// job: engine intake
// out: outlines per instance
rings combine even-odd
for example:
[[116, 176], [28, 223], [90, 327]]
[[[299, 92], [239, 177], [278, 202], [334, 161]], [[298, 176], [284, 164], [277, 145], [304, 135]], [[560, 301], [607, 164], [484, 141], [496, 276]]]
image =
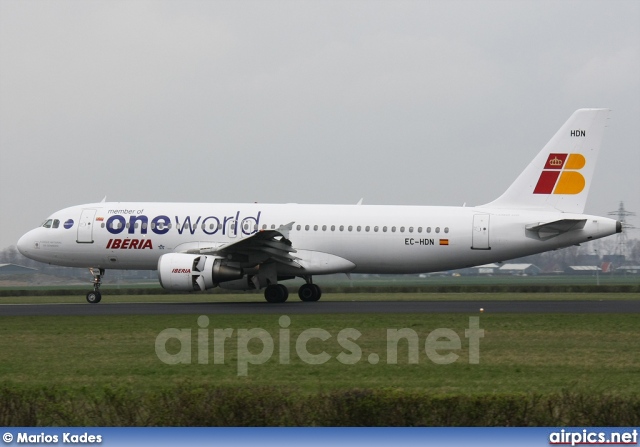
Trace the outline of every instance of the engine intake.
[[221, 282], [236, 280], [243, 277], [243, 272], [241, 268], [231, 267], [223, 264], [223, 258], [215, 256], [186, 254], [180, 253], [171, 253], [160, 256], [158, 263], [158, 274], [161, 286], [167, 290], [184, 291], [201, 291], [216, 287]]

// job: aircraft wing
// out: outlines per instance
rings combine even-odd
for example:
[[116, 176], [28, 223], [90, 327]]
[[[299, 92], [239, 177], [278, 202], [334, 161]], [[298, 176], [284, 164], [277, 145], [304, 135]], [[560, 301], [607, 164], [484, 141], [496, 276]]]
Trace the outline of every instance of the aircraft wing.
[[584, 228], [587, 219], [562, 219], [550, 222], [526, 225], [526, 232], [527, 236], [542, 240], [547, 240], [567, 232]]
[[231, 262], [242, 264], [261, 264], [268, 261], [273, 261], [298, 268], [303, 268], [297, 261], [300, 259], [292, 255], [297, 252], [292, 246], [291, 242], [288, 238], [289, 232], [292, 228], [293, 222], [282, 226], [275, 230], [262, 230], [257, 232], [252, 235], [230, 243], [210, 247], [202, 246], [195, 250], [189, 250], [186, 252], [224, 257]]

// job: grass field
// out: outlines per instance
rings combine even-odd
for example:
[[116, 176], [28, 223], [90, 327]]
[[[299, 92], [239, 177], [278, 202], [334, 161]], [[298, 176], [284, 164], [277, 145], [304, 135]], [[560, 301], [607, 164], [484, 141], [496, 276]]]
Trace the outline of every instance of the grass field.
[[[417, 275], [373, 275], [353, 274], [351, 280], [343, 274], [324, 275], [317, 278], [318, 282], [327, 286], [359, 286], [420, 285], [427, 286], [431, 285], [500, 284], [558, 284], [593, 285], [599, 283], [603, 285], [610, 284], [640, 284], [640, 274], [618, 274], [602, 273], [597, 276], [593, 274], [580, 275], [550, 274], [531, 276], [505, 275], [479, 275], [459, 276], [430, 274], [425, 277]], [[91, 277], [87, 271], [85, 280], [56, 278], [58, 285], [26, 285], [33, 281], [29, 279], [25, 282], [25, 276], [15, 275], [6, 277], [16, 283], [22, 283], [21, 288], [31, 289], [40, 288], [54, 289], [59, 288], [81, 288], [91, 284]], [[106, 287], [151, 287], [162, 290], [157, 278], [142, 280], [138, 283], [127, 281], [119, 282], [110, 277], [108, 271], [103, 280]], [[302, 278], [288, 280], [285, 284], [299, 285], [303, 283]], [[16, 285], [8, 286], [3, 286], [3, 276], [0, 280], [0, 289], [7, 288], [16, 288]]]
[[[0, 425], [482, 425], [637, 425], [640, 421], [640, 321], [635, 314], [494, 314], [488, 312], [480, 314], [429, 314], [207, 315], [205, 320], [199, 315], [0, 317]], [[435, 293], [335, 293], [323, 295], [323, 300], [478, 300], [516, 300], [639, 299], [638, 293], [493, 293], [489, 294]], [[106, 295], [102, 302], [220, 301], [263, 301], [260, 294], [196, 295]], [[82, 296], [0, 297], [0, 304], [75, 302], [87, 306]], [[470, 317], [479, 318], [479, 328], [485, 332], [475, 352], [464, 331], [470, 328]], [[405, 338], [388, 346], [388, 331], [401, 330], [418, 345], [415, 350]], [[436, 334], [439, 342], [449, 344], [427, 352]], [[226, 341], [216, 338], [216, 330], [227, 330]], [[454, 356], [449, 364], [438, 362], [444, 355]], [[304, 344], [304, 335], [315, 328], [313, 336]], [[167, 364], [160, 359], [178, 360], [183, 363]], [[474, 352], [479, 355], [479, 363], [470, 361]], [[395, 345], [398, 353], [395, 363], [391, 354]], [[170, 336], [158, 343], [161, 334]]]
[[[608, 292], [600, 293], [491, 293], [407, 293], [391, 292], [389, 293], [324, 293], [321, 301], [453, 301], [460, 300], [480, 302], [490, 300], [518, 301], [527, 300], [635, 300], [640, 299], [640, 293], [612, 293]], [[192, 302], [264, 302], [264, 297], [262, 293], [224, 294], [202, 294], [198, 293], [174, 295], [111, 295], [108, 290], [104, 290], [101, 306], [110, 303], [117, 303]], [[85, 304], [84, 294], [80, 293], [78, 295], [64, 296], [10, 296], [0, 297], [0, 304], [76, 303]], [[295, 291], [290, 291], [289, 301], [299, 301]]]
[[[41, 317], [2, 317], [0, 329], [0, 378], [13, 386], [54, 385], [95, 388], [126, 385], [139, 389], [157, 388], [175, 384], [258, 385], [275, 386], [309, 392], [331, 389], [366, 388], [393, 388], [443, 394], [554, 392], [564, 390], [624, 393], [640, 393], [640, 354], [636, 345], [640, 334], [637, 315], [501, 315], [482, 314], [479, 327], [485, 331], [480, 341], [480, 364], [469, 364], [469, 340], [464, 337], [469, 324], [469, 315], [439, 315], [371, 314], [365, 315], [293, 315], [288, 325], [290, 364], [283, 364], [279, 361], [282, 326], [277, 315], [212, 315], [204, 330], [209, 341], [208, 349], [198, 349], [198, 315], [155, 316]], [[188, 329], [191, 334], [191, 363], [171, 365], [159, 361], [155, 347], [156, 337], [166, 328]], [[443, 365], [432, 362], [423, 348], [429, 333], [438, 328], [449, 328], [459, 336], [462, 348], [436, 351], [442, 355], [452, 352], [460, 357], [454, 363]], [[239, 376], [239, 354], [257, 355], [262, 352], [263, 344], [255, 338], [248, 343], [239, 338], [239, 330], [262, 327], [274, 343], [274, 352], [267, 362], [259, 365], [247, 364], [247, 376]], [[420, 346], [418, 364], [408, 364], [408, 342], [398, 343], [398, 364], [387, 364], [387, 328], [415, 330]], [[325, 341], [311, 339], [307, 346], [311, 354], [327, 353], [331, 358], [324, 364], [308, 364], [297, 356], [296, 342], [301, 332], [311, 328], [322, 328], [332, 336]], [[347, 328], [357, 329], [362, 334], [356, 342], [361, 352], [359, 361], [345, 365], [336, 359], [339, 353], [354, 353], [336, 340], [340, 331]], [[214, 364], [214, 329], [234, 329], [224, 346], [224, 364]], [[170, 339], [165, 348], [168, 354], [184, 353], [176, 339]], [[208, 351], [208, 364], [198, 364], [199, 351]], [[370, 353], [380, 356], [377, 364], [370, 364]]]

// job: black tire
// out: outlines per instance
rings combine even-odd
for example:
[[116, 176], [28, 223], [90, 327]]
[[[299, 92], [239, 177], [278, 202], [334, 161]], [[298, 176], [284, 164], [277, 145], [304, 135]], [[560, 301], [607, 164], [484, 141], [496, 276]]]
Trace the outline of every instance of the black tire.
[[316, 289], [317, 293], [317, 297], [316, 300], [317, 301], [321, 298], [322, 294], [321, 288], [317, 285], [316, 284], [312, 284], [312, 286]]
[[273, 284], [266, 287], [264, 294], [266, 301], [270, 303], [281, 303], [285, 302], [288, 298], [288, 289], [284, 286], [280, 284]]
[[303, 284], [299, 289], [298, 294], [299, 298], [305, 302], [311, 302], [318, 301], [321, 295], [321, 290], [317, 285], [313, 284]]
[[96, 304], [100, 302], [101, 300], [101, 293], [98, 291], [93, 291], [86, 294], [86, 301], [92, 304]]
[[281, 284], [276, 285], [280, 288], [283, 296], [282, 301], [283, 302], [287, 301], [287, 300], [289, 296], [289, 292], [288, 288], [285, 285]]

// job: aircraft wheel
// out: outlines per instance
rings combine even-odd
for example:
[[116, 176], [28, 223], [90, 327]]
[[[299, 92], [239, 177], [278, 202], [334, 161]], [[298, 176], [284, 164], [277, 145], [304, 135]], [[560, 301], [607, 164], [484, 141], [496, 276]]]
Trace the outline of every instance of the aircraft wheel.
[[289, 296], [289, 292], [288, 288], [285, 285], [281, 284], [276, 285], [281, 289], [282, 297], [283, 295], [282, 302], [288, 301], [287, 300]]
[[266, 300], [270, 303], [281, 303], [285, 302], [288, 298], [288, 294], [289, 294], [288, 290], [284, 285], [280, 284], [273, 284], [266, 287], [264, 294]]
[[97, 291], [94, 291], [87, 293], [86, 298], [87, 301], [92, 304], [96, 304], [100, 302], [101, 300], [101, 293]]
[[317, 292], [317, 296], [316, 301], [320, 299], [322, 295], [322, 293], [321, 289], [318, 285], [314, 284], [312, 284], [314, 288], [315, 288]]
[[321, 296], [321, 290], [318, 285], [312, 284], [303, 284], [299, 289], [298, 294], [299, 298], [303, 301], [308, 302], [318, 301]]

